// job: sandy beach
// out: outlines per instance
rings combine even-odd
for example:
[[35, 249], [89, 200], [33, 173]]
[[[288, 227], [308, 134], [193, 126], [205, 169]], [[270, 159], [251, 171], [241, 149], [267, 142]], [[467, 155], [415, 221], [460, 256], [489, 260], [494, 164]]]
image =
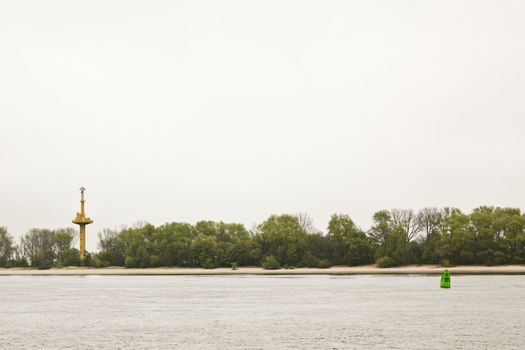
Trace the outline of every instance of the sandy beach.
[[[115, 267], [101, 268], [85, 268], [79, 267], [53, 268], [46, 270], [41, 270], [29, 268], [0, 268], [0, 276], [33, 275], [141, 275], [320, 275], [348, 275], [413, 274], [440, 274], [444, 268], [440, 266], [432, 265], [417, 265], [388, 268], [379, 268], [374, 265], [352, 267], [346, 266], [336, 266], [328, 269], [308, 268], [285, 269], [275, 270], [267, 270], [257, 267], [241, 267], [235, 270], [228, 268], [205, 269], [199, 268], [148, 268], [144, 269]], [[525, 265], [505, 265], [503, 266], [464, 266], [448, 267], [449, 271], [454, 274], [525, 274]]]

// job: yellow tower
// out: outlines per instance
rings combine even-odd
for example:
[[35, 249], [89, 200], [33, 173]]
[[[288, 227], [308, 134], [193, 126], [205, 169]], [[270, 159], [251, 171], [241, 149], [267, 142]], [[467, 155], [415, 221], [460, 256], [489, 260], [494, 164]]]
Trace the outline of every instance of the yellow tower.
[[85, 200], [84, 199], [84, 191], [87, 190], [83, 187], [80, 188], [81, 196], [81, 201], [80, 212], [77, 212], [75, 218], [72, 222], [80, 226], [80, 259], [83, 260], [85, 256], [85, 239], [86, 225], [93, 223], [93, 220], [90, 218], [85, 216], [84, 207]]

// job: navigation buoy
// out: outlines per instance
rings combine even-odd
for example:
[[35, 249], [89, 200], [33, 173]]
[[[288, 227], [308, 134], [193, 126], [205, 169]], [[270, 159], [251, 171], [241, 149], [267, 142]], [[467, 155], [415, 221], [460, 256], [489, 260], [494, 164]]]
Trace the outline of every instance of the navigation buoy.
[[450, 288], [450, 274], [448, 270], [449, 269], [445, 269], [442, 274], [441, 277], [440, 287], [443, 288]]

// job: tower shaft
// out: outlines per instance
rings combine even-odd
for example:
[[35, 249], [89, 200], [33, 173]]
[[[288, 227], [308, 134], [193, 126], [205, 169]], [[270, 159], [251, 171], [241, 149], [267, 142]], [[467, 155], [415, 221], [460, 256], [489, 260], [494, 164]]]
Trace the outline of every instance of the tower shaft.
[[86, 225], [84, 224], [80, 224], [80, 230], [79, 234], [80, 238], [80, 259], [83, 260], [84, 260], [85, 256], [85, 241]]

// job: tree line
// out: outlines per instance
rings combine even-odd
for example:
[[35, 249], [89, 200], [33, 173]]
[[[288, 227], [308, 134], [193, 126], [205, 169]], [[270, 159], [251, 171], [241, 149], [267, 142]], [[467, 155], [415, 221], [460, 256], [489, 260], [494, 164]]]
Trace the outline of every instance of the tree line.
[[146, 223], [116, 230], [104, 229], [99, 235], [98, 252], [86, 253], [86, 259], [81, 263], [78, 250], [74, 246], [78, 240], [78, 233], [72, 228], [52, 230], [44, 229], [33, 229], [21, 237], [17, 245], [5, 227], [0, 227], [0, 266], [24, 266], [43, 267], [77, 265], [83, 264], [97, 267], [114, 266], [137, 267], [141, 268], [168, 266], [213, 268], [218, 267], [261, 266], [268, 269], [303, 267], [328, 267], [332, 265], [360, 265], [376, 263], [381, 267], [399, 266], [410, 264], [429, 264], [456, 265], [479, 264], [488, 265], [525, 263], [525, 216], [519, 209], [481, 206], [467, 214], [456, 208], [425, 208], [416, 212], [410, 209], [381, 210], [373, 214], [371, 227], [367, 230], [360, 229], [348, 215], [340, 214], [332, 215], [325, 233], [316, 229], [308, 215], [273, 215], [249, 230], [243, 224], [208, 221], [200, 221], [193, 225], [188, 223], [174, 222], [158, 226]]

